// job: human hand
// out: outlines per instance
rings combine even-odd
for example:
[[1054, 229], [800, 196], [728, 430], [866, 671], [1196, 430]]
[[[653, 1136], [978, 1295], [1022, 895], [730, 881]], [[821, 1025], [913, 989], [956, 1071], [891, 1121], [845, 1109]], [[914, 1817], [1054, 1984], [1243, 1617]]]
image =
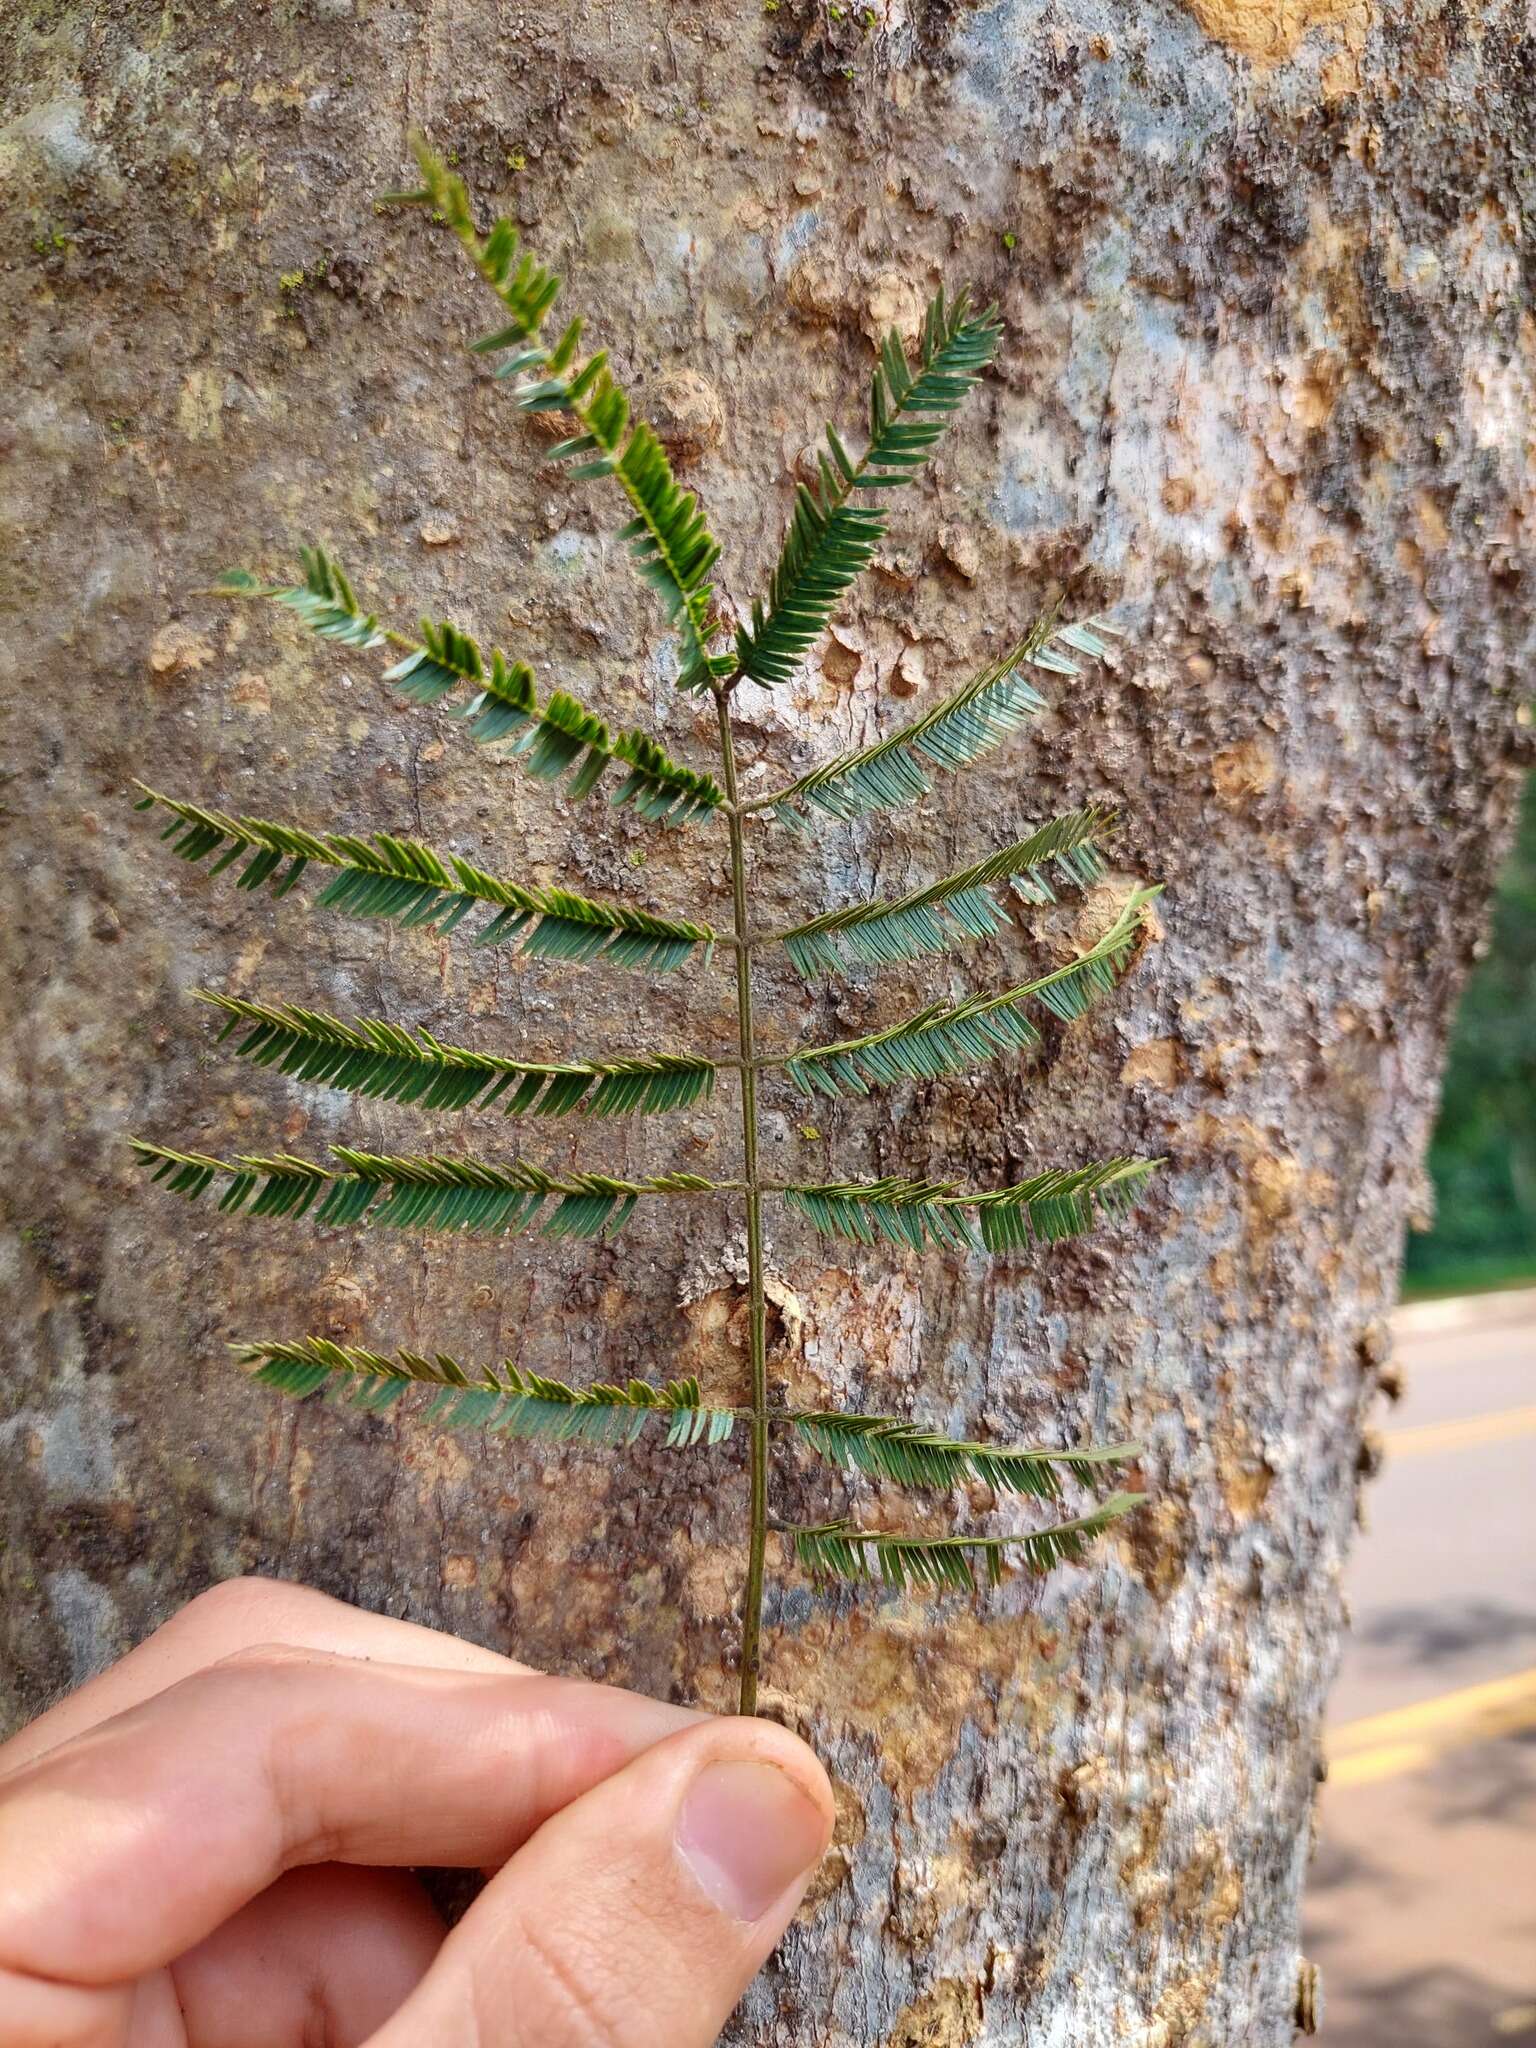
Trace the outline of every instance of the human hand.
[[[243, 1579], [200, 1596], [142, 1646], [0, 1747], [0, 2048], [578, 2048], [707, 2048], [784, 1929], [829, 1838], [833, 1804], [824, 1771], [799, 1739], [766, 1721], [712, 1718], [613, 1689], [544, 1675], [443, 1634], [361, 1612], [294, 1585]], [[459, 1925], [447, 1934], [408, 1865], [481, 1867], [495, 1873]]]

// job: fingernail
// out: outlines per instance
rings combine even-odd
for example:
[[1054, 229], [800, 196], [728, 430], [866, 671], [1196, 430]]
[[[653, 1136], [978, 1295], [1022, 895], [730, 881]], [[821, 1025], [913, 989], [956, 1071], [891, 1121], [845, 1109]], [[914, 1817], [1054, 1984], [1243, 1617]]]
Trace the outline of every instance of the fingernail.
[[676, 1839], [680, 1855], [706, 1893], [721, 1910], [742, 1921], [754, 1922], [778, 1901], [793, 1882], [809, 1873], [825, 1847], [827, 1827], [823, 1811], [788, 1773], [771, 1764], [757, 1761], [720, 1761], [704, 1766], [689, 1789], [679, 1816]]

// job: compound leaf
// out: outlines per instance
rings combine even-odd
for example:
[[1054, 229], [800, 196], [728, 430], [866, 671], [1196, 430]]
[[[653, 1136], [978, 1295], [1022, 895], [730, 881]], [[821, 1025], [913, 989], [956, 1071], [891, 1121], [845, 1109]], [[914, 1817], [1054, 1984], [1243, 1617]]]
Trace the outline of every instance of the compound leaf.
[[568, 473], [575, 479], [613, 477], [627, 496], [633, 516], [621, 531], [638, 572], [658, 593], [684, 644], [679, 686], [695, 690], [735, 668], [734, 656], [710, 654], [710, 642], [719, 631], [709, 574], [720, 551], [694, 495], [678, 486], [664, 449], [648, 424], [632, 423], [629, 400], [610, 372], [605, 351], [578, 362], [582, 321], [572, 320], [552, 347], [543, 341], [542, 326], [559, 288], [559, 279], [526, 255], [518, 256], [519, 237], [509, 220], [499, 219], [483, 242], [476, 229], [463, 182], [418, 138], [413, 146], [425, 180], [421, 192], [396, 196], [429, 204], [441, 213], [509, 314], [511, 322], [472, 345], [479, 353], [511, 353], [495, 374], [501, 379], [536, 372], [536, 381], [515, 393], [522, 410], [567, 412], [580, 430], [549, 450], [550, 460], [579, 459]]
[[891, 490], [914, 480], [952, 416], [982, 374], [996, 350], [1001, 331], [993, 308], [973, 317], [964, 292], [950, 305], [941, 288], [925, 309], [916, 368], [908, 363], [905, 345], [893, 329], [884, 336], [871, 384], [868, 449], [855, 463], [830, 425], [815, 488], [798, 487], [795, 507], [766, 596], [753, 603], [751, 626], [737, 631], [737, 672], [768, 687], [789, 679], [825, 627], [839, 598], [868, 564], [885, 530], [884, 513], [847, 502], [859, 490]]
[[1082, 1016], [1096, 999], [1114, 990], [1136, 956], [1145, 907], [1161, 893], [1160, 887], [1134, 891], [1108, 930], [1078, 960], [992, 997], [974, 996], [957, 1004], [935, 1004], [884, 1030], [788, 1056], [782, 1064], [802, 1092], [832, 1097], [859, 1095], [904, 1079], [929, 1079], [970, 1071], [1009, 1051], [1029, 1051], [1041, 1042], [1025, 1006], [1036, 1001], [1057, 1018], [1067, 1022]]
[[201, 990], [196, 996], [227, 1014], [220, 1042], [242, 1032], [233, 1049], [237, 1055], [301, 1080], [365, 1096], [433, 1110], [500, 1109], [503, 1114], [561, 1116], [575, 1112], [592, 1117], [655, 1113], [689, 1106], [710, 1097], [717, 1069], [699, 1056], [657, 1054], [592, 1061], [537, 1062], [473, 1051], [441, 1042], [424, 1029], [414, 1034], [382, 1019], [359, 1019], [353, 1024], [295, 1005], [269, 1005]]
[[363, 613], [350, 582], [334, 559], [320, 546], [300, 550], [305, 579], [298, 585], [269, 585], [244, 569], [232, 569], [224, 573], [213, 594], [274, 600], [295, 612], [309, 629], [324, 638], [365, 650], [383, 645], [386, 637], [375, 615]]
[[1086, 1483], [1105, 1465], [1124, 1462], [1140, 1454], [1141, 1446], [1128, 1442], [1068, 1449], [1004, 1446], [956, 1439], [914, 1423], [886, 1417], [835, 1412], [795, 1413], [793, 1428], [818, 1455], [840, 1468], [909, 1485], [946, 1488], [974, 1478], [998, 1491], [1051, 1499], [1059, 1497], [1062, 1470]]
[[991, 1587], [1000, 1584], [1008, 1564], [1015, 1563], [1035, 1572], [1046, 1572], [1065, 1562], [1081, 1562], [1089, 1544], [1112, 1524], [1140, 1505], [1146, 1496], [1121, 1491], [1081, 1517], [1042, 1530], [997, 1536], [958, 1535], [929, 1537], [860, 1529], [845, 1519], [788, 1531], [797, 1560], [817, 1583], [880, 1581], [898, 1590], [910, 1586], [967, 1591], [976, 1589], [978, 1567]]
[[[685, 824], [710, 814], [724, 803], [724, 793], [713, 777], [673, 760], [658, 743], [636, 730], [613, 737], [606, 723], [561, 690], [540, 704], [533, 669], [493, 648], [488, 659], [476, 639], [449, 621], [421, 620], [419, 640], [381, 629], [371, 614], [362, 622], [373, 631], [369, 640], [337, 631], [330, 622], [336, 606], [326, 603], [303, 604], [307, 589], [266, 584], [246, 570], [227, 570], [212, 594], [241, 598], [273, 598], [291, 606], [322, 636], [374, 647], [390, 643], [406, 652], [383, 676], [406, 701], [431, 706], [465, 689], [468, 697], [454, 708], [473, 741], [487, 744], [506, 742], [506, 752], [536, 778], [553, 783], [568, 777], [563, 794], [575, 800], [588, 795], [611, 764], [628, 771], [609, 799], [617, 806], [631, 806], [650, 823]], [[305, 563], [321, 562], [333, 581], [341, 572], [320, 550], [304, 550]], [[355, 606], [350, 584], [341, 579], [349, 601]]]
[[631, 1181], [598, 1174], [551, 1174], [527, 1161], [496, 1164], [467, 1156], [369, 1154], [339, 1144], [330, 1148], [340, 1171], [289, 1155], [241, 1155], [232, 1160], [176, 1151], [135, 1138], [130, 1141], [140, 1164], [172, 1191], [196, 1201], [217, 1179], [227, 1181], [217, 1205], [220, 1211], [258, 1216], [308, 1216], [319, 1226], [341, 1226], [366, 1219], [383, 1227], [455, 1230], [485, 1234], [519, 1235], [537, 1223], [541, 1234], [553, 1238], [589, 1238], [618, 1233], [642, 1196], [710, 1192], [730, 1185], [679, 1173]]
[[402, 1349], [390, 1356], [311, 1336], [292, 1343], [265, 1341], [232, 1345], [236, 1358], [257, 1382], [299, 1399], [318, 1392], [380, 1414], [404, 1396], [427, 1387], [436, 1391], [422, 1418], [449, 1427], [481, 1428], [514, 1438], [612, 1447], [628, 1445], [658, 1425], [669, 1448], [718, 1444], [730, 1438], [736, 1411], [704, 1403], [697, 1378], [677, 1378], [658, 1388], [633, 1379], [623, 1386], [600, 1383], [578, 1389], [517, 1367], [509, 1360], [496, 1367], [467, 1368], [445, 1353], [427, 1356]]
[[948, 950], [966, 938], [990, 938], [1008, 921], [993, 885], [1006, 882], [1023, 901], [1038, 905], [1055, 901], [1049, 874], [1075, 885], [1090, 885], [1103, 875], [1100, 846], [1114, 823], [1113, 813], [1094, 805], [1058, 817], [979, 863], [891, 901], [876, 900], [831, 911], [776, 935], [802, 976], [843, 972], [853, 962], [886, 965]]
[[196, 864], [216, 854], [211, 874], [244, 860], [237, 886], [251, 892], [270, 882], [275, 898], [287, 894], [312, 862], [336, 871], [315, 900], [355, 918], [391, 920], [405, 927], [449, 932], [482, 905], [495, 912], [475, 937], [479, 946], [518, 942], [527, 956], [572, 961], [600, 958], [617, 965], [662, 972], [680, 967], [700, 948], [712, 948], [715, 935], [709, 927], [583, 897], [557, 887], [539, 887], [497, 879], [454, 854], [442, 855], [421, 843], [378, 832], [366, 839], [229, 814], [166, 797], [139, 783], [141, 811], [158, 805], [172, 815], [162, 836], [180, 858]]
[[766, 686], [790, 679], [807, 649], [819, 638], [841, 594], [867, 566], [884, 531], [884, 515], [878, 511], [829, 502], [833, 482], [829, 474], [817, 492], [800, 486], [792, 522], [770, 584], [767, 601], [755, 600], [750, 627], [737, 630], [737, 657], [742, 674]]
[[920, 1250], [931, 1246], [1005, 1252], [1038, 1242], [1055, 1242], [1085, 1233], [1105, 1215], [1113, 1218], [1126, 1213], [1162, 1160], [1120, 1157], [1077, 1168], [1052, 1169], [995, 1191], [965, 1191], [952, 1182], [891, 1177], [871, 1182], [792, 1184], [780, 1189], [789, 1205], [807, 1218], [819, 1232], [869, 1245], [884, 1241]]
[[998, 661], [985, 668], [927, 712], [883, 740], [836, 758], [772, 795], [756, 799], [745, 809], [771, 809], [786, 823], [803, 822], [808, 806], [845, 821], [918, 800], [931, 792], [930, 771], [960, 769], [988, 753], [1046, 707], [1046, 701], [1026, 672], [1027, 668], [1075, 677], [1082, 673], [1066, 650], [1101, 660], [1110, 650], [1107, 637], [1117, 631], [1104, 617], [1060, 626], [1047, 617]]

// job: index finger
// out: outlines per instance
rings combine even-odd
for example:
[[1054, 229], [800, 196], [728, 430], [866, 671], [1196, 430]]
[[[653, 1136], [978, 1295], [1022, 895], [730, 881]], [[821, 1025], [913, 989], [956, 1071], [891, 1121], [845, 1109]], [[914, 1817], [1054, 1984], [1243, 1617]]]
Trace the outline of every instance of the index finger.
[[247, 1576], [222, 1582], [198, 1595], [119, 1662], [80, 1686], [0, 1747], [0, 1776], [230, 1655], [266, 1645], [282, 1645], [375, 1661], [508, 1675], [532, 1668], [441, 1631], [359, 1609], [307, 1587], [287, 1581]]
[[49, 1752], [0, 1781], [0, 1969], [85, 1987], [117, 1984], [167, 1964], [288, 1869], [321, 1861], [479, 1866], [504, 1862], [545, 1819], [662, 1738], [705, 1717], [617, 1690], [565, 1679], [370, 1665], [340, 1657], [273, 1650], [230, 1658]]

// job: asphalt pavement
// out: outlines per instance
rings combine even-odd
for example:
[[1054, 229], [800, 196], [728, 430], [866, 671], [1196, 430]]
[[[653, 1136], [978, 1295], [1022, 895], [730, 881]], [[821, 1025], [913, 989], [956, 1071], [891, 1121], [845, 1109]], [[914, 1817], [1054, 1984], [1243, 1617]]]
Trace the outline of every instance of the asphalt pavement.
[[1324, 2006], [1318, 2034], [1335, 2048], [1536, 2048], [1536, 1344], [1536, 1290], [1401, 1310], [1395, 1345], [1407, 1392], [1385, 1419], [1386, 1465], [1367, 1493], [1367, 1519], [1345, 1581], [1354, 1619], [1329, 1710], [1329, 1776], [1319, 1799], [1319, 1840], [1305, 1910], [1304, 1954], [1321, 1969]]

